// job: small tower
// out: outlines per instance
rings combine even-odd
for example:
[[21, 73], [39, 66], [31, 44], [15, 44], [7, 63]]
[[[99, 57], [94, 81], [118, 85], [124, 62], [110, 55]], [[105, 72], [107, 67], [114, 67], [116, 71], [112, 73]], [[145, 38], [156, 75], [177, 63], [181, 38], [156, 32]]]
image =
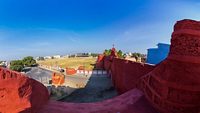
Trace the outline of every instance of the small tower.
[[113, 43], [113, 46], [111, 50], [111, 55], [109, 56], [117, 57], [117, 55], [118, 57], [117, 52], [114, 46], [115, 46]]

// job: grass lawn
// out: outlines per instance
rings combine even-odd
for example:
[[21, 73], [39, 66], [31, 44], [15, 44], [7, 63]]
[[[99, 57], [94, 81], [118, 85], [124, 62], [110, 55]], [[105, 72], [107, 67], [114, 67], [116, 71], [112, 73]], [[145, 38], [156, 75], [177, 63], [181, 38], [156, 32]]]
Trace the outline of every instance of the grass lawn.
[[47, 59], [43, 61], [37, 61], [38, 64], [52, 66], [59, 66], [63, 68], [67, 68], [65, 67], [72, 68], [78, 68], [80, 66], [86, 66], [84, 67], [88, 70], [92, 70], [94, 67], [95, 61], [96, 63], [97, 58], [89, 57], [80, 57], [82, 58], [76, 57], [78, 58], [68, 58], [52, 59]]

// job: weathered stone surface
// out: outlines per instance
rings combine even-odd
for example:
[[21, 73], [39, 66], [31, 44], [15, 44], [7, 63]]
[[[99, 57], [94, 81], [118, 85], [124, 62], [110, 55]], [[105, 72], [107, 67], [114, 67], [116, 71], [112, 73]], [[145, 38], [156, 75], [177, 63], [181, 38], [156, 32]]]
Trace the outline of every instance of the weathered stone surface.
[[65, 103], [61, 102], [51, 101], [37, 113], [157, 113], [149, 104], [147, 100], [144, 98], [143, 94], [140, 90], [134, 89], [133, 89], [124, 94], [112, 99], [106, 100], [101, 102], [91, 103]]
[[34, 113], [45, 104], [46, 104], [49, 98], [49, 95], [47, 90], [45, 86], [44, 86], [40, 83], [32, 79], [28, 78], [24, 76], [19, 73], [5, 69], [0, 67], [0, 113]]
[[172, 35], [170, 51], [169, 55], [166, 60], [159, 64], [154, 70], [144, 77], [142, 79], [142, 86], [147, 98], [161, 113], [199, 113], [200, 107], [200, 50], [200, 22], [189, 20], [183, 20], [177, 22], [174, 28], [174, 31]]

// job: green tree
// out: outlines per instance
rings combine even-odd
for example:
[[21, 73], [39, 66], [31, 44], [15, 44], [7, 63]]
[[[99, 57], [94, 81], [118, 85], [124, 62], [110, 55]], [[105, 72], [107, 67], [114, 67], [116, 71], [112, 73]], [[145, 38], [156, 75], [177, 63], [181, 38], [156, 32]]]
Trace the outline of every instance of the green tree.
[[104, 54], [105, 56], [109, 56], [111, 53], [111, 49], [107, 50], [108, 49], [105, 49]]
[[132, 53], [132, 57], [135, 57], [137, 61], [138, 58], [144, 56], [140, 53]]
[[92, 58], [93, 57], [96, 57], [100, 54], [95, 53], [91, 53]]
[[24, 66], [23, 61], [21, 60], [13, 60], [15, 61], [11, 61], [10, 65], [10, 69], [16, 71], [21, 72], [23, 70]]
[[28, 67], [35, 65], [36, 64], [36, 60], [31, 56], [27, 56], [29, 57], [22, 58], [24, 59], [22, 60], [24, 65], [26, 66], [30, 66]]
[[123, 58], [124, 56], [123, 57], [123, 53], [120, 49], [117, 53], [117, 54], [119, 58]]

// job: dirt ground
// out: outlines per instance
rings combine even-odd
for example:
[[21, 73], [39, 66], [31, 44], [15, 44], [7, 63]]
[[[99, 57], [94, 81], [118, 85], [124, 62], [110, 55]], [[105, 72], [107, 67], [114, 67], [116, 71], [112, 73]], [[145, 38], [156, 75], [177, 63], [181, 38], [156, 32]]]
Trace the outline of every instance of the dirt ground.
[[81, 103], [96, 102], [108, 99], [117, 96], [117, 93], [115, 89], [112, 84], [111, 79], [108, 77], [99, 77], [91, 76], [88, 83], [87, 84], [85, 88], [78, 89], [68, 96], [64, 98], [61, 100], [59, 101], [68, 102]]

